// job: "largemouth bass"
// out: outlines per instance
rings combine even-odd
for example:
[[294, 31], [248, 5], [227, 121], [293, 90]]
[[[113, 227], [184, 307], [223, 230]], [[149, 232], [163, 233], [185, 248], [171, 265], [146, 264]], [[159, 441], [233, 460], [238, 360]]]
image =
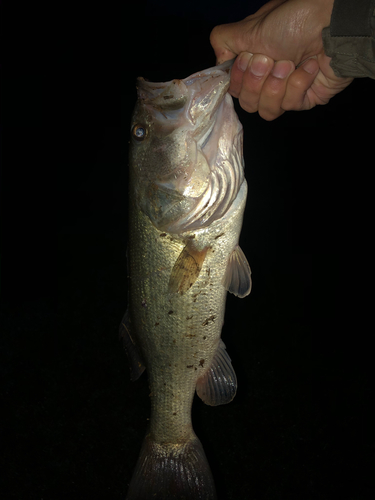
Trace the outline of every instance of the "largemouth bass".
[[128, 310], [123, 319], [120, 329], [130, 361], [132, 379], [137, 379], [146, 366], [150, 385], [151, 413], [149, 426], [127, 495], [127, 500], [212, 500], [216, 498], [214, 483], [203, 448], [192, 427], [191, 410], [195, 391], [207, 405], [218, 405], [230, 402], [236, 394], [236, 376], [221, 336], [227, 290], [242, 298], [251, 290], [251, 274], [249, 265], [239, 246], [239, 239], [247, 193], [242, 149], [243, 131], [228, 93], [231, 62], [225, 64], [196, 73], [184, 79], [161, 83], [152, 83], [140, 78], [136, 81], [138, 97], [131, 123], [130, 179], [130, 222], [128, 258], [130, 281]]

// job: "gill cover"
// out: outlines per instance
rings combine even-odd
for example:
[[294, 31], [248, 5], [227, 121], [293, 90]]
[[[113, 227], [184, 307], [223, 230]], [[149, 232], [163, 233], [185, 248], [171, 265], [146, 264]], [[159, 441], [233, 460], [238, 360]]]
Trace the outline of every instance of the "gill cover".
[[231, 61], [195, 74], [185, 79], [162, 83], [147, 82], [143, 79], [138, 79], [138, 99], [133, 118], [132, 132], [131, 165], [133, 184], [138, 205], [158, 229], [172, 233], [180, 233], [209, 226], [215, 220], [224, 216], [236, 197], [244, 178], [244, 167], [242, 151], [242, 127], [234, 110], [232, 99], [227, 92], [229, 86]]

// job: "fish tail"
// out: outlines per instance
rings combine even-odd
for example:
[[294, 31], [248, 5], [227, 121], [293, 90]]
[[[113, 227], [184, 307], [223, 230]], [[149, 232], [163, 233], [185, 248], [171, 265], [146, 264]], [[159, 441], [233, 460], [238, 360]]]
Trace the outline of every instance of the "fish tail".
[[129, 488], [126, 500], [216, 500], [215, 488], [210, 468], [201, 443], [197, 437], [194, 435], [186, 444], [159, 444], [152, 440], [150, 436], [146, 436]]

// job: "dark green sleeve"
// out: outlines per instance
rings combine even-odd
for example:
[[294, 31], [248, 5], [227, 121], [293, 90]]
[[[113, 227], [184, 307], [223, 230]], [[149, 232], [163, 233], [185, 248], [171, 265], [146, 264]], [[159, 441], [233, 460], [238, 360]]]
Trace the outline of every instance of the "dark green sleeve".
[[323, 29], [322, 35], [325, 53], [332, 58], [331, 65], [336, 75], [340, 77], [366, 77], [375, 78], [375, 0], [335, 0], [331, 17], [331, 22], [329, 27]]

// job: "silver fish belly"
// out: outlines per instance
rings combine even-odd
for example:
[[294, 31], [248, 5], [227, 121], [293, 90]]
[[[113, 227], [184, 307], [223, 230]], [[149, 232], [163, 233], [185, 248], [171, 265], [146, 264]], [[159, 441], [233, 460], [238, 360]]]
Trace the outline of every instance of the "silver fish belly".
[[230, 64], [225, 63], [182, 79], [164, 83], [153, 83], [138, 79], [138, 99], [132, 119], [130, 165], [130, 218], [128, 254], [130, 281], [128, 310], [123, 319], [120, 330], [130, 362], [132, 379], [136, 379], [147, 368], [151, 395], [151, 412], [150, 423], [127, 495], [128, 500], [216, 499], [215, 487], [203, 448], [192, 427], [191, 408], [195, 391], [206, 404], [217, 405], [230, 402], [235, 395], [237, 384], [235, 373], [221, 337], [227, 290], [243, 298], [251, 291], [251, 271], [246, 259], [238, 244], [247, 192], [242, 151], [242, 129], [229, 94]]

